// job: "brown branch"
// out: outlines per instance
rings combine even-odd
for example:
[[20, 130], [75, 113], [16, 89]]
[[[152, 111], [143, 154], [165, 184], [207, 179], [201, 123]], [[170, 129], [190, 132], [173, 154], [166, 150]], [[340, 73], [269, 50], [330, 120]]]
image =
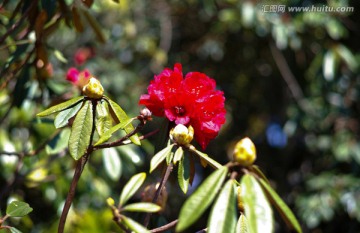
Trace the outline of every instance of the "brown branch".
[[90, 155], [93, 151], [93, 148], [92, 143], [96, 127], [95, 125], [96, 111], [97, 100], [91, 100], [92, 102], [92, 118], [93, 116], [92, 128], [90, 138], [89, 145], [86, 152], [85, 153], [77, 163], [74, 174], [71, 184], [70, 189], [67, 196], [60, 219], [58, 229], [58, 233], [63, 233], [68, 213], [75, 195], [76, 187], [85, 166], [88, 160]]
[[178, 220], [175, 220], [167, 224], [157, 228], [155, 228], [151, 230], [149, 231], [153, 233], [162, 232], [168, 230], [174, 227], [178, 222]]
[[[152, 201], [152, 203], [156, 203], [159, 197], [161, 192], [165, 185], [173, 169], [173, 164], [171, 163], [164, 169], [166, 169], [158, 187]], [[144, 219], [144, 226], [147, 227], [150, 221], [150, 220], [152, 213], [147, 213], [147, 214]]]

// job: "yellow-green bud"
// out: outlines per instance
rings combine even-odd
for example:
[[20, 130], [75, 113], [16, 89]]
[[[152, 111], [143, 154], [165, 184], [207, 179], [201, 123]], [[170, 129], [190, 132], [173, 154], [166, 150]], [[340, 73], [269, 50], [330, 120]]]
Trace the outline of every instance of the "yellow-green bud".
[[170, 134], [170, 138], [179, 145], [181, 145], [188, 146], [191, 142], [193, 140], [194, 134], [194, 130], [192, 126], [187, 127], [181, 124], [177, 124], [175, 128], [171, 129]]
[[242, 139], [235, 145], [234, 154], [234, 160], [240, 164], [244, 166], [248, 166], [253, 164], [256, 158], [256, 149], [254, 143], [247, 137]]
[[114, 198], [113, 200], [110, 196], [109, 199], [108, 197], [106, 201], [109, 207], [116, 205], [115, 204]]
[[100, 82], [100, 81], [93, 77], [92, 76], [89, 80], [89, 82], [83, 87], [83, 91], [84, 95], [90, 98], [96, 99], [100, 99], [103, 96], [104, 90]]

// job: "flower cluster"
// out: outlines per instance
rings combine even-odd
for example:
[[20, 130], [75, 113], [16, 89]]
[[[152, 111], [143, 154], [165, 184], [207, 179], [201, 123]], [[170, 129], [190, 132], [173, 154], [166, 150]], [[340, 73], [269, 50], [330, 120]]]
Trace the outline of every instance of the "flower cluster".
[[222, 91], [216, 90], [216, 82], [203, 73], [197, 72], [190, 72], [183, 78], [182, 68], [181, 64], [175, 64], [173, 71], [168, 68], [164, 69], [160, 74], [155, 76], [148, 87], [148, 94], [144, 94], [140, 98], [139, 104], [144, 105], [156, 116], [165, 116], [176, 124], [190, 125], [194, 128], [195, 134], [195, 138], [204, 150], [212, 138], [216, 137], [221, 127], [225, 122], [225, 117], [226, 111], [224, 107], [224, 103], [225, 99]]

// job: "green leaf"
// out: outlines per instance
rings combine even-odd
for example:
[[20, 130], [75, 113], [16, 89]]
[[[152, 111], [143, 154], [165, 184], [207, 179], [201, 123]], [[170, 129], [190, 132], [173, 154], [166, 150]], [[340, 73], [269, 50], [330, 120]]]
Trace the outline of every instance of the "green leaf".
[[124, 187], [121, 194], [120, 198], [119, 205], [122, 206], [129, 200], [140, 187], [143, 183], [146, 177], [146, 173], [143, 172], [135, 175], [130, 179]]
[[54, 55], [60, 62], [65, 63], [67, 63], [68, 62], [66, 58], [64, 56], [62, 52], [58, 50], [56, 50], [54, 51]]
[[[110, 106], [110, 113], [114, 116], [115, 114], [114, 120], [118, 123], [125, 121], [129, 118], [123, 109], [116, 103], [106, 96], [103, 97], [106, 99]], [[133, 143], [137, 145], [141, 145], [140, 139], [139, 138], [137, 134], [134, 135], [130, 137], [130, 139]], [[127, 134], [131, 133], [134, 129], [134, 128], [132, 124], [128, 124], [124, 129]]]
[[258, 176], [268, 183], [270, 183], [267, 178], [261, 170], [257, 165], [252, 165], [251, 167], [251, 171], [253, 172]]
[[217, 199], [212, 209], [208, 222], [208, 233], [231, 233], [235, 232], [236, 225], [237, 219], [236, 205], [237, 197], [234, 182], [233, 180], [229, 180], [224, 186]]
[[93, 30], [95, 34], [98, 41], [102, 43], [105, 43], [106, 41], [106, 39], [104, 35], [101, 27], [96, 19], [86, 10], [81, 10], [81, 11], [87, 20], [87, 21]]
[[68, 121], [78, 112], [82, 105], [78, 103], [81, 103], [82, 102], [78, 102], [77, 104], [72, 107], [62, 111], [57, 115], [54, 121], [54, 124], [56, 128], [61, 128], [68, 125]]
[[102, 156], [106, 174], [114, 181], [118, 180], [120, 178], [122, 171], [121, 161], [118, 153], [116, 149], [112, 147], [113, 148], [106, 148], [102, 150]]
[[14, 227], [11, 227], [9, 228], [11, 233], [22, 233], [22, 232]]
[[142, 212], [146, 212], [151, 213], [157, 212], [161, 210], [161, 207], [153, 203], [143, 202], [139, 202], [141, 203], [137, 203], [129, 204], [127, 205], [122, 208], [122, 211]]
[[71, 131], [71, 129], [69, 128], [63, 128], [60, 133], [57, 135], [46, 145], [45, 150], [48, 155], [55, 154], [56, 154], [64, 150], [68, 147], [68, 143]]
[[182, 147], [180, 146], [175, 152], [173, 160], [173, 162], [176, 166], [177, 162], [178, 162], [182, 159], [184, 155], [184, 151]]
[[266, 233], [272, 233], [274, 228], [273, 225], [273, 215], [272, 210], [268, 201], [260, 185], [257, 181], [253, 176], [249, 174], [245, 174], [242, 178], [241, 183], [241, 195], [243, 198], [245, 213], [247, 218], [248, 226], [249, 233], [259, 233], [257, 232]]
[[156, 155], [155, 154], [151, 160], [150, 165], [150, 173], [157, 168], [158, 165], [168, 156], [172, 149], [174, 145], [175, 144], [172, 144], [166, 147], [163, 150], [159, 151]]
[[50, 115], [54, 113], [62, 111], [66, 109], [70, 108], [75, 105], [82, 101], [84, 98], [84, 96], [78, 96], [80, 97], [76, 97], [69, 100], [60, 104], [53, 106], [45, 110], [44, 111], [37, 114], [38, 117], [42, 117]]
[[244, 214], [241, 214], [238, 220], [236, 228], [236, 233], [248, 233], [248, 231], [247, 220]]
[[72, 157], [76, 160], [77, 160], [82, 157], [85, 153], [90, 142], [90, 139], [93, 122], [92, 110], [92, 106], [91, 101], [86, 101], [84, 105], [81, 109], [76, 116], [72, 126], [72, 128], [69, 140], [69, 151]]
[[100, 137], [111, 128], [112, 124], [112, 122], [109, 113], [108, 107], [108, 103], [105, 101], [99, 101], [96, 108], [97, 115], [96, 116], [96, 128], [98, 133]]
[[217, 162], [209, 157], [208, 155], [197, 150], [195, 149], [193, 150], [189, 149], [196, 154], [201, 158], [206, 161], [209, 165], [216, 169], [219, 169], [223, 166]]
[[136, 233], [150, 233], [150, 231], [148, 230], [143, 226], [137, 222], [133, 220], [130, 218], [128, 218], [123, 215], [121, 216], [123, 224], [125, 225], [129, 228]]
[[33, 210], [29, 205], [29, 204], [24, 202], [18, 201], [13, 201], [7, 206], [6, 213], [7, 215], [11, 217], [22, 217], [28, 214]]
[[[187, 193], [189, 185], [190, 179], [190, 162], [188, 156], [182, 156], [182, 158], [180, 160], [178, 167], [178, 182], [181, 189], [184, 193], [185, 194]], [[182, 155], [184, 155], [183, 151], [182, 150]], [[176, 158], [176, 154], [175, 152], [175, 156]], [[181, 148], [180, 146], [179, 148]]]
[[179, 221], [176, 227], [176, 231], [182, 231], [186, 229], [196, 221], [199, 220], [198, 219], [208, 207], [211, 203], [215, 197], [222, 185], [222, 184], [226, 177], [228, 171], [228, 167], [222, 167], [211, 174], [196, 190], [186, 201], [182, 207], [180, 213], [179, 217]]
[[108, 130], [103, 134], [102, 134], [100, 138], [95, 144], [95, 146], [103, 143], [110, 139], [113, 133], [120, 129], [123, 129], [129, 125], [129, 124], [134, 120], [130, 118], [116, 125]]
[[295, 216], [288, 206], [286, 204], [279, 196], [271, 187], [267, 182], [262, 179], [259, 179], [260, 183], [267, 195], [271, 202], [277, 209], [284, 220], [289, 227], [297, 232], [300, 233], [302, 232], [300, 225]]

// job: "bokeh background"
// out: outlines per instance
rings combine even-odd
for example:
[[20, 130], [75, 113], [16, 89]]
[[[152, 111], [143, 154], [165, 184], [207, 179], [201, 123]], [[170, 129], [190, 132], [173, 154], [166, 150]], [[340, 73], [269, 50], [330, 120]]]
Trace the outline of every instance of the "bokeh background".
[[[0, 5], [0, 150], [8, 152], [27, 152], [38, 148], [49, 138], [44, 150], [33, 156], [0, 155], [0, 205], [3, 214], [8, 202], [14, 198], [28, 202], [35, 209], [27, 218], [10, 220], [11, 224], [24, 232], [55, 232], [58, 221], [74, 170], [74, 162], [66, 150], [69, 128], [56, 135], [52, 119], [39, 120], [34, 115], [48, 106], [78, 95], [79, 91], [64, 79], [69, 68], [88, 69], [101, 81], [108, 95], [123, 107], [130, 116], [136, 116], [141, 108], [137, 103], [152, 78], [165, 67], [172, 68], [175, 63], [181, 62], [184, 72], [200, 71], [215, 79], [219, 89], [224, 91], [226, 99], [227, 121], [217, 138], [209, 144], [206, 152], [222, 164], [232, 159], [232, 145], [246, 135], [256, 143], [258, 158], [256, 162], [271, 181], [273, 186], [295, 213], [305, 232], [360, 232], [360, 143], [359, 138], [360, 96], [359, 55], [360, 27], [360, 3], [355, 0], [330, 0], [324, 1], [306, 0], [259, 1], [243, 0], [122, 0], [118, 2], [109, 0], [74, 0], [2, 1]], [[93, 153], [80, 181], [73, 207], [68, 219], [68, 232], [119, 232], [106, 203], [108, 196], [117, 199], [125, 182], [135, 173], [147, 171], [156, 141], [156, 135], [143, 143], [142, 147], [126, 146]], [[167, 185], [169, 196], [166, 210], [161, 217], [154, 218], [153, 226], [176, 219], [181, 205], [186, 197], [177, 185], [175, 172]], [[199, 165], [193, 189], [211, 172], [210, 168], [202, 169]], [[143, 130], [144, 134], [160, 127], [161, 119], [154, 118]], [[318, 7], [311, 12], [290, 12], [288, 7]], [[288, 232], [280, 217], [276, 216], [276, 232]], [[206, 226], [207, 215], [188, 232], [195, 232]], [[161, 172], [149, 175], [145, 183], [152, 184], [159, 180]], [[325, 12], [325, 7], [341, 7], [341, 12]], [[283, 13], [280, 6], [286, 6]]]

